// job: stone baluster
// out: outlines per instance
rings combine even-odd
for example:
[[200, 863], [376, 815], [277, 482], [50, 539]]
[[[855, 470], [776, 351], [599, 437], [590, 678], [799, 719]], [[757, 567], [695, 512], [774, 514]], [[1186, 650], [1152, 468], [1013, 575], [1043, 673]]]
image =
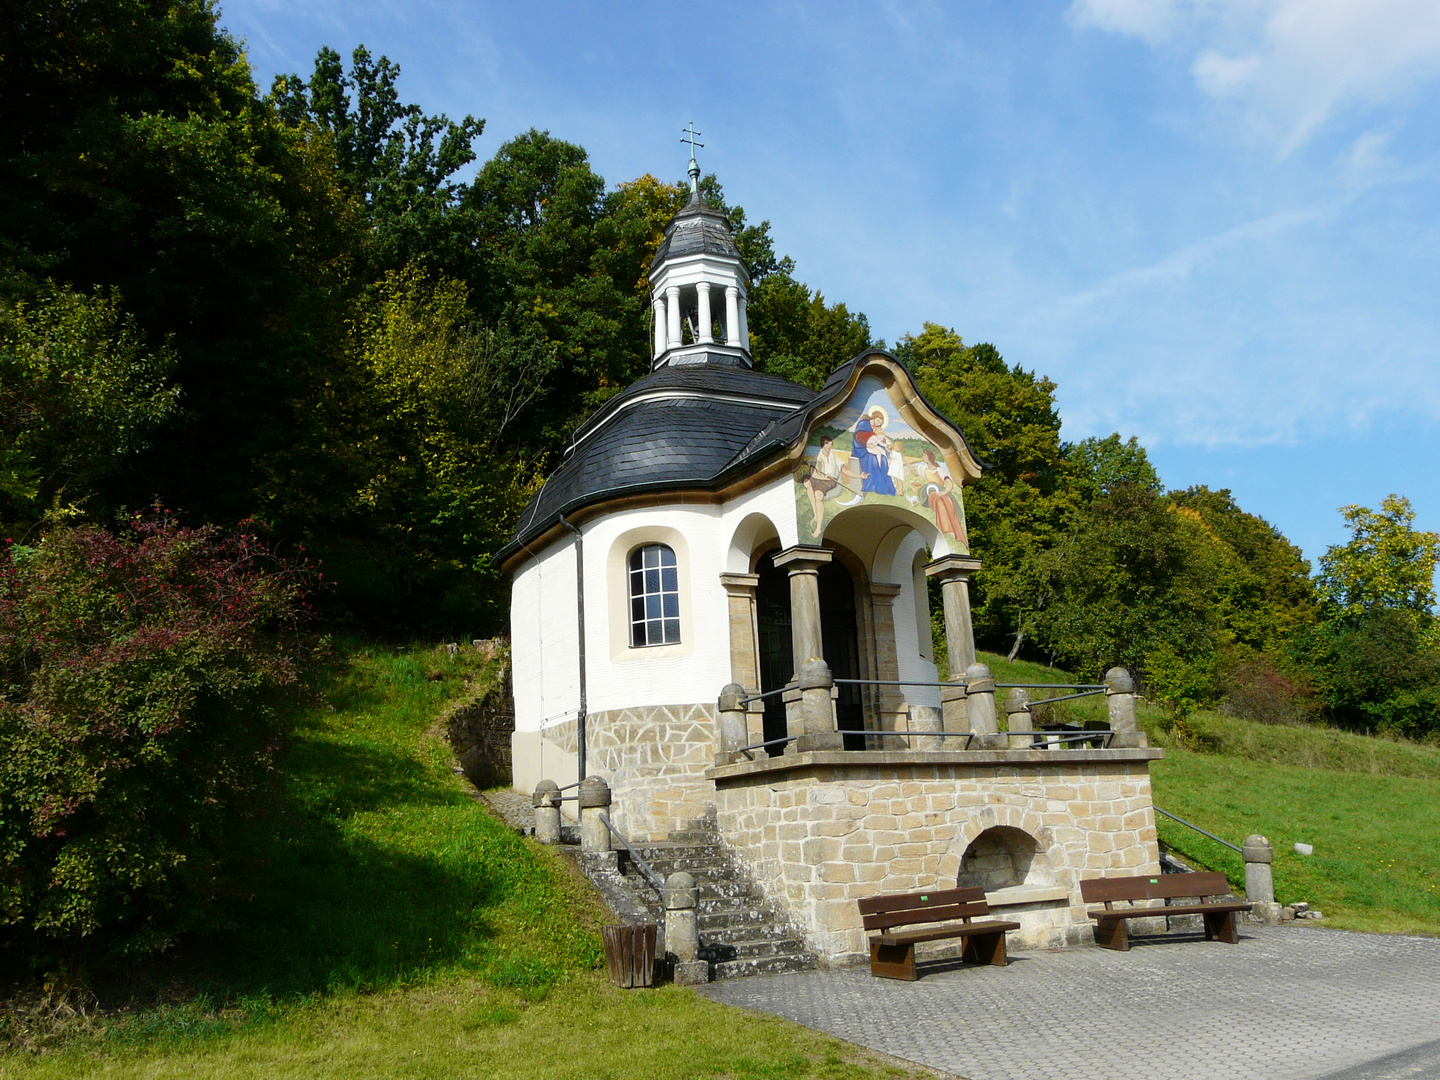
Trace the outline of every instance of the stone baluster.
[[1106, 672], [1105, 679], [1109, 725], [1113, 733], [1108, 746], [1120, 748], [1148, 747], [1148, 737], [1138, 729], [1135, 707], [1134, 681], [1126, 669], [1115, 667]]
[[1034, 727], [1028, 694], [1024, 688], [1016, 687], [1009, 690], [1005, 704], [1008, 723], [1010, 749], [1032, 749]]
[[664, 932], [666, 953], [674, 959], [674, 984], [683, 986], [703, 984], [709, 982], [709, 963], [700, 959], [696, 908], [698, 889], [692, 875], [683, 871], [671, 874], [666, 880], [663, 895], [665, 914]]
[[542, 844], [552, 845], [560, 843], [561, 834], [560, 813], [560, 791], [558, 785], [552, 780], [542, 779], [537, 785], [532, 797], [535, 820], [535, 838]]
[[834, 682], [830, 668], [822, 658], [814, 657], [804, 662], [797, 676], [796, 683], [802, 695], [801, 709], [803, 722], [803, 733], [796, 744], [796, 753], [843, 749], [843, 737], [837, 729], [833, 690]]
[[1254, 904], [1253, 914], [1264, 924], [1274, 925], [1281, 921], [1281, 906], [1275, 900], [1272, 869], [1273, 859], [1273, 848], [1269, 840], [1261, 835], [1253, 834], [1246, 837], [1242, 846], [1245, 874], [1245, 898]]
[[720, 747], [714, 762], [718, 766], [731, 764], [754, 756], [754, 752], [742, 752], [741, 748], [748, 744], [748, 716], [743, 702], [748, 693], [743, 686], [733, 683], [723, 688], [718, 698]]
[[979, 749], [1003, 748], [1008, 742], [1004, 736], [999, 735], [995, 699], [995, 684], [987, 665], [973, 662], [966, 670], [965, 676], [967, 687], [966, 702], [970, 728], [974, 735], [970, 748]]
[[580, 814], [581, 848], [583, 853], [609, 852], [613, 847], [609, 828], [599, 816], [603, 813], [608, 815], [612, 800], [611, 790], [605, 780], [598, 776], [588, 776], [580, 784], [578, 790], [578, 803]]

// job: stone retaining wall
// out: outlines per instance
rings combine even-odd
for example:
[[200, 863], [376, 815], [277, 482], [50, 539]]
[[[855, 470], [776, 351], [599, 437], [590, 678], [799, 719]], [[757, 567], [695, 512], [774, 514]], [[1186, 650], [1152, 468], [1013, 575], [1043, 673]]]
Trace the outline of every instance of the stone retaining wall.
[[819, 752], [713, 769], [718, 831], [769, 896], [805, 928], [809, 945], [829, 961], [844, 961], [868, 951], [855, 900], [878, 894], [956, 887], [968, 847], [987, 834], [964, 869], [971, 879], [998, 885], [997, 899], [1009, 905], [996, 913], [1022, 923], [1011, 944], [1024, 947], [1054, 947], [1089, 939], [1092, 923], [1079, 896], [1079, 878], [1109, 871], [1159, 873], [1159, 863], [1148, 767], [1160, 751], [1142, 750], [1000, 751], [962, 753]]

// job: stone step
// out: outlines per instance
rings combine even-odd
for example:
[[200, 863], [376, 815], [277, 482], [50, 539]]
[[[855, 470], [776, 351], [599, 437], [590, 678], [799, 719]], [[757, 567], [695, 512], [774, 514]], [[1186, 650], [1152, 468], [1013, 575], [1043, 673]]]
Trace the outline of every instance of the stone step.
[[762, 909], [754, 907], [746, 907], [717, 912], [701, 913], [697, 914], [697, 925], [702, 936], [707, 932], [715, 933], [728, 931], [733, 928], [752, 928], [767, 927], [767, 932], [784, 933], [789, 929], [779, 920], [773, 919], [769, 913]]
[[771, 956], [800, 954], [804, 949], [803, 942], [793, 937], [770, 940], [766, 939], [733, 941], [708, 940], [702, 935], [702, 953], [706, 948], [724, 954], [715, 958], [727, 960], [759, 958]]
[[817, 965], [814, 957], [803, 953], [715, 962], [712, 966], [715, 980], [763, 974], [779, 974], [813, 970]]
[[663, 842], [635, 845], [634, 850], [648, 861], [681, 858], [708, 857], [718, 857], [723, 860], [725, 853], [717, 842], [706, 843], [678, 843]]

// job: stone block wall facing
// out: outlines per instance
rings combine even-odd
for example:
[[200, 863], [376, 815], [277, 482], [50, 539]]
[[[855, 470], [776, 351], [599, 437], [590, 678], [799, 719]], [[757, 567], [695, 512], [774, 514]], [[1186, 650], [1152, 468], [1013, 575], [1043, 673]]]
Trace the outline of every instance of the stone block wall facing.
[[715, 704], [695, 704], [614, 710], [590, 714], [587, 720], [587, 768], [592, 774], [604, 777], [610, 786], [614, 802], [611, 816], [616, 827], [632, 842], [665, 840], [671, 831], [685, 828], [692, 822], [713, 817], [715, 805], [715, 783], [707, 774], [713, 764], [718, 742], [718, 716]]
[[855, 901], [866, 896], [977, 884], [986, 888], [1000, 917], [1017, 919], [1023, 926], [1009, 938], [1015, 947], [1056, 947], [1090, 940], [1093, 926], [1079, 895], [1079, 879], [1107, 872], [1159, 873], [1158, 851], [1148, 767], [1158, 751], [1061, 751], [1036, 762], [1036, 752], [997, 752], [967, 755], [974, 763], [957, 761], [962, 755], [903, 755], [867, 752], [805, 754], [785, 761], [714, 769], [717, 824], [722, 837], [769, 896], [805, 929], [808, 944], [830, 962], [845, 962], [866, 954], [868, 948]]

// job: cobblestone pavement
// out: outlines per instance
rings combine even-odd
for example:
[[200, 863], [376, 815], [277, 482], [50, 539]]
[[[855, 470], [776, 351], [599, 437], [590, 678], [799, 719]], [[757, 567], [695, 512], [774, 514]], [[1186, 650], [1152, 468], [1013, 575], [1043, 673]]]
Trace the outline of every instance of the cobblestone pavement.
[[1139, 943], [1127, 954], [1092, 947], [1013, 954], [1008, 968], [933, 966], [915, 983], [872, 978], [867, 967], [747, 978], [713, 984], [703, 991], [718, 1001], [778, 1015], [880, 1051], [975, 1080], [1109, 1080], [1224, 1077], [1228, 1080], [1376, 1080], [1440, 1078], [1440, 940], [1352, 933], [1333, 929], [1243, 926], [1239, 945], [1204, 941], [1202, 934], [1175, 934], [1167, 942]]

